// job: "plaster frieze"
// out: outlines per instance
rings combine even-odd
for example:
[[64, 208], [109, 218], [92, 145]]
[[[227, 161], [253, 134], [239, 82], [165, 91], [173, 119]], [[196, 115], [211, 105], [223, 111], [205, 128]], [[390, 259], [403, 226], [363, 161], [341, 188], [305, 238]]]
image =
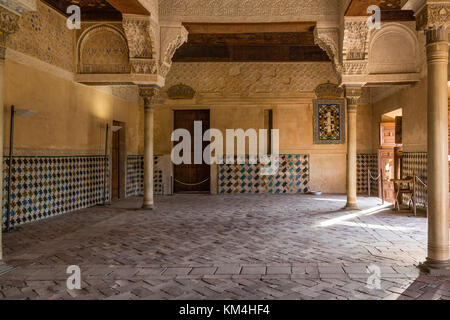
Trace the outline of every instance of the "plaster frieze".
[[169, 73], [166, 78], [166, 89], [181, 83], [192, 88], [197, 92], [199, 97], [204, 96], [214, 96], [226, 98], [239, 96], [241, 98], [267, 95], [271, 97], [292, 96], [306, 92], [313, 92], [319, 84], [330, 82], [339, 82], [330, 62], [316, 63], [280, 63], [236, 62], [229, 63], [223, 62], [178, 63], [173, 64]]
[[298, 0], [290, 1], [256, 0], [176, 0], [159, 0], [159, 14], [160, 20], [171, 21], [212, 22], [258, 22], [303, 21], [338, 21], [339, 9], [339, 0]]

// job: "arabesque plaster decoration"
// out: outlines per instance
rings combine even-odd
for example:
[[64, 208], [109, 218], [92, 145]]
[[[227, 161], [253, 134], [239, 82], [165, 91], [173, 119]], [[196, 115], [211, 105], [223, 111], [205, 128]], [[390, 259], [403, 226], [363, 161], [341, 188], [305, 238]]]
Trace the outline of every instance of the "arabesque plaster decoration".
[[73, 60], [74, 52], [73, 47], [74, 35], [74, 31], [68, 29], [66, 25], [66, 18], [41, 2], [37, 3], [37, 11], [24, 13], [19, 20], [19, 31], [11, 36], [7, 43], [7, 47], [28, 55], [32, 56], [50, 64], [57, 66], [68, 71], [74, 72]]
[[245, 18], [250, 21], [308, 21], [327, 20], [337, 17], [339, 10], [339, 1], [335, 0], [278, 0], [274, 1], [270, 0], [211, 0], [159, 0], [159, 16], [160, 20], [167, 19], [167, 20], [190, 21], [227, 21]]
[[337, 80], [331, 62], [317, 63], [264, 63], [244, 62], [242, 63], [173, 63], [172, 67], [166, 79], [165, 89], [182, 83], [191, 87], [199, 94], [213, 94], [221, 96], [248, 96], [269, 93], [283, 95], [305, 92], [313, 92], [316, 87], [320, 84], [328, 81], [337, 82]]

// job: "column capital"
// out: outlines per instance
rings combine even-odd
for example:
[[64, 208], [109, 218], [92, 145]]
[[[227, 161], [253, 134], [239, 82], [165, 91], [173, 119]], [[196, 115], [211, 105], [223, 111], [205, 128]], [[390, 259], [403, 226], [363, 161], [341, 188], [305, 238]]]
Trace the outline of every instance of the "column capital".
[[356, 111], [356, 108], [359, 102], [362, 95], [362, 86], [344, 86], [345, 90], [345, 96], [347, 100], [348, 107], [348, 111]]
[[435, 29], [427, 29], [423, 32], [425, 32], [426, 40], [427, 45], [428, 45], [441, 42], [448, 42], [448, 35], [449, 29], [446, 29], [439, 28]]
[[434, 2], [427, 0], [420, 9], [416, 11], [417, 24], [417, 28], [425, 30], [430, 29], [450, 29], [450, 2]]
[[158, 87], [152, 86], [139, 86], [139, 93], [140, 97], [142, 97], [144, 101], [144, 105], [145, 109], [152, 109], [154, 104], [158, 103], [159, 99], [160, 90]]

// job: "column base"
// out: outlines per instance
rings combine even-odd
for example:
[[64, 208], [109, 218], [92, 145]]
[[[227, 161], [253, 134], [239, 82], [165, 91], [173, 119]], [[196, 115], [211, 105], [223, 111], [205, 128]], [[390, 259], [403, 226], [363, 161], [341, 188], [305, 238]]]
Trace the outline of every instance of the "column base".
[[357, 204], [358, 203], [347, 203], [344, 209], [351, 210], [360, 210]]
[[14, 269], [14, 267], [10, 266], [5, 264], [4, 262], [0, 261], [0, 276]]
[[444, 261], [438, 261], [428, 258], [427, 259], [427, 260], [419, 265], [418, 268], [423, 272], [430, 275], [435, 276], [441, 276], [446, 275], [446, 276], [450, 275], [450, 260]]
[[142, 208], [143, 210], [147, 210], [151, 211], [155, 210], [155, 208], [154, 204], [143, 204]]

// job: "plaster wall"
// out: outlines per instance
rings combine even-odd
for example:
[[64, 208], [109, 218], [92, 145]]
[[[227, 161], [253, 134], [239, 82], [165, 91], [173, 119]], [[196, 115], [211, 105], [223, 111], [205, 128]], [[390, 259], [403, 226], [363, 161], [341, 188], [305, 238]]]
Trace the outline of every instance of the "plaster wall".
[[15, 126], [15, 155], [43, 155], [48, 156], [59, 155], [100, 155], [104, 153], [106, 123], [112, 124], [113, 120], [124, 122], [126, 134], [126, 150], [128, 154], [141, 154], [143, 142], [141, 138], [143, 109], [135, 102], [116, 97], [103, 88], [99, 89], [80, 84], [11, 60], [6, 60], [5, 69], [4, 96], [4, 148], [9, 148], [10, 108], [11, 104], [20, 109], [32, 109], [38, 113], [29, 119], [16, 117]]
[[[173, 110], [193, 110], [206, 109], [210, 110], [211, 122], [211, 128], [220, 129], [225, 137], [225, 129], [264, 129], [264, 110], [272, 109], [274, 116], [274, 129], [280, 129], [280, 154], [310, 154], [310, 169], [311, 189], [318, 190], [328, 193], [345, 193], [346, 159], [346, 144], [340, 145], [313, 145], [313, 112], [312, 103], [294, 104], [238, 105], [229, 106], [225, 105], [184, 105], [174, 102], [156, 107], [155, 112], [155, 154], [169, 155], [173, 145], [170, 140], [170, 136], [173, 130]], [[372, 153], [372, 110], [370, 105], [361, 105], [358, 110], [358, 153]], [[224, 140], [224, 149], [226, 145]]]

